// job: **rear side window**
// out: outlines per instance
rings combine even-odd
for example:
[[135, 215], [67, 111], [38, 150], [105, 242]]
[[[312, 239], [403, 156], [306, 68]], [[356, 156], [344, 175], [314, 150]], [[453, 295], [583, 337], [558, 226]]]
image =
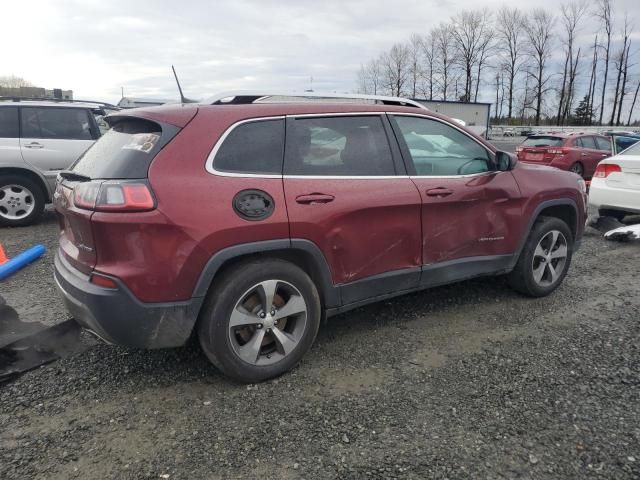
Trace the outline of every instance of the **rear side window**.
[[596, 149], [596, 145], [594, 139], [595, 138], [591, 136], [587, 136], [585, 137], [581, 137], [576, 139], [576, 145], [582, 148], [591, 149]]
[[146, 178], [151, 162], [160, 149], [177, 133], [178, 129], [168, 125], [163, 128], [157, 123], [143, 119], [135, 118], [126, 118], [116, 122], [75, 164], [71, 169], [75, 172], [93, 179], [107, 179]]
[[18, 134], [19, 130], [18, 125], [18, 107], [2, 107], [0, 110], [0, 138], [18, 138]]
[[596, 142], [597, 148], [599, 150], [611, 152], [611, 143], [609, 139], [608, 138], [600, 137], [594, 137]]
[[51, 108], [23, 107], [21, 119], [22, 138], [51, 139], [88, 140], [93, 139], [89, 114], [88, 110], [77, 108]]
[[273, 120], [259, 120], [238, 125], [229, 133], [216, 153], [214, 159], [214, 167], [217, 171], [226, 172], [260, 174], [281, 174], [284, 151], [284, 119], [275, 119]]
[[525, 139], [522, 145], [526, 147], [548, 147], [561, 146], [564, 142], [564, 138], [560, 137], [550, 136], [533, 136]]
[[287, 132], [287, 144], [285, 164], [285, 174], [294, 175], [347, 176], [395, 176], [395, 169], [391, 152], [382, 120], [379, 116], [356, 116], [343, 117], [318, 117], [292, 119]]

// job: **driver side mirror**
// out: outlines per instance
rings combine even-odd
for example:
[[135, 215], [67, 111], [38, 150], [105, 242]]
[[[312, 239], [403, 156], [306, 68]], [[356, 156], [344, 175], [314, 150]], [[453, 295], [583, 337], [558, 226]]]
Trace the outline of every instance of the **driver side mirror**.
[[498, 171], [507, 171], [511, 170], [514, 166], [516, 162], [515, 158], [511, 154], [501, 151], [497, 151], [495, 157], [496, 167]]

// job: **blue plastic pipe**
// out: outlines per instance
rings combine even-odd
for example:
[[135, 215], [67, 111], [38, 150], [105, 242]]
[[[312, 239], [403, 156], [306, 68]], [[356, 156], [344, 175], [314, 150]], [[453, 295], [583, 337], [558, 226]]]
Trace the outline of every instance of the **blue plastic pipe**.
[[36, 260], [42, 256], [46, 252], [46, 248], [42, 245], [37, 245], [16, 256], [4, 264], [0, 266], [0, 281], [4, 280], [22, 268]]

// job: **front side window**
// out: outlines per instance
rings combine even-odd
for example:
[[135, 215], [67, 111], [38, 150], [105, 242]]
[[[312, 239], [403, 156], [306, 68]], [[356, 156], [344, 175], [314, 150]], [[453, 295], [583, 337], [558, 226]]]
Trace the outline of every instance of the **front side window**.
[[421, 117], [405, 116], [394, 116], [395, 120], [408, 149], [417, 176], [452, 176], [482, 173], [491, 170], [492, 162], [488, 151], [483, 146], [460, 131], [442, 122]]
[[91, 125], [88, 111], [84, 109], [73, 108], [22, 107], [21, 126], [22, 131], [21, 136], [24, 138], [47, 139], [88, 140], [92, 140]]
[[17, 138], [19, 133], [18, 116], [18, 111], [17, 107], [2, 107], [0, 110], [0, 138]]
[[299, 118], [293, 119], [288, 127], [285, 166], [285, 174], [293, 175], [346, 176], [395, 176], [395, 169], [392, 155], [382, 121], [379, 116], [355, 116]]
[[284, 119], [275, 119], [271, 120], [258, 120], [238, 125], [228, 134], [215, 156], [213, 165], [216, 171], [225, 172], [259, 174], [281, 174], [284, 150]]

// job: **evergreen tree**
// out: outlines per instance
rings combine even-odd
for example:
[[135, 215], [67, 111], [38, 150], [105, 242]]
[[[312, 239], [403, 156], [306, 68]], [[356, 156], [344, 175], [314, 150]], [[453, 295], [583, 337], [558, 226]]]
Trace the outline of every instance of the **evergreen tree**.
[[588, 125], [592, 124], [593, 118], [593, 109], [590, 104], [589, 99], [587, 95], [585, 95], [576, 108], [574, 112], [574, 120], [577, 125]]

